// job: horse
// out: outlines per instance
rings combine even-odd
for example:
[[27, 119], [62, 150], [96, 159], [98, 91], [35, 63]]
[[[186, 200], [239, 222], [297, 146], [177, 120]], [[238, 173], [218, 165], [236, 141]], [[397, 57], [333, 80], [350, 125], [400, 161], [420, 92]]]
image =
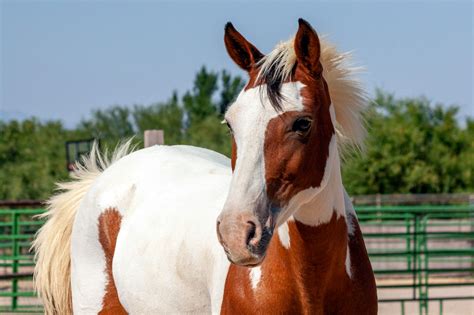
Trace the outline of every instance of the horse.
[[49, 200], [45, 223], [33, 244], [36, 254], [35, 285], [47, 314], [128, 314], [194, 313], [249, 314], [259, 313], [310, 314], [377, 314], [377, 300], [375, 280], [355, 211], [341, 180], [341, 155], [344, 149], [362, 147], [364, 136], [363, 112], [368, 99], [350, 63], [350, 54], [339, 53], [334, 45], [320, 39], [310, 24], [301, 18], [295, 37], [278, 45], [265, 56], [229, 23], [225, 27], [224, 44], [231, 59], [248, 74], [248, 82], [226, 112], [224, 122], [229, 128], [232, 140], [231, 159], [206, 149], [189, 146], [156, 146], [132, 152], [129, 142], [121, 145], [109, 159], [95, 147], [73, 174], [73, 180], [59, 185], [60, 192]]

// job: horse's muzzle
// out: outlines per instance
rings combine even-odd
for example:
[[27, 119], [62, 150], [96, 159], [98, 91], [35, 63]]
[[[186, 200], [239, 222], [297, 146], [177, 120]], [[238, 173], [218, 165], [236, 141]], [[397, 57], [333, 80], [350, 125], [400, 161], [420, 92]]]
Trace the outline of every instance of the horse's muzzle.
[[223, 247], [229, 261], [235, 264], [245, 266], [255, 266], [260, 264], [263, 260], [273, 233], [273, 225], [271, 219], [267, 220], [266, 224], [261, 224], [257, 217], [252, 214], [238, 213], [240, 214], [223, 213], [218, 217], [216, 229], [219, 241]]

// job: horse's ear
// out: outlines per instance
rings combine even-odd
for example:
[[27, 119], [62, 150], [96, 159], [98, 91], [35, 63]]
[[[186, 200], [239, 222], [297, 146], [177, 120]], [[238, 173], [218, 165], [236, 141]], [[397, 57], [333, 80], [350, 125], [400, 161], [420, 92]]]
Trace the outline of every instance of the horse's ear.
[[243, 37], [233, 26], [229, 21], [225, 27], [225, 34], [224, 39], [226, 48], [230, 56], [236, 64], [244, 70], [249, 71], [253, 68], [258, 61], [263, 57], [263, 54], [254, 46]]
[[322, 68], [320, 62], [319, 62], [321, 51], [319, 38], [316, 32], [308, 22], [301, 18], [297, 21], [299, 22], [299, 26], [294, 42], [294, 47], [298, 62], [302, 64], [308, 71], [309, 69], [310, 74], [317, 75], [321, 74]]

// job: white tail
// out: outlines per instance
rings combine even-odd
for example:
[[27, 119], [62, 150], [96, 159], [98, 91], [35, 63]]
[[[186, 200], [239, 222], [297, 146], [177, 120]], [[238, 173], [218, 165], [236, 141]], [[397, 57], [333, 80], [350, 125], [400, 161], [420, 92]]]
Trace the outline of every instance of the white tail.
[[131, 139], [117, 147], [113, 154], [111, 159], [107, 159], [107, 154], [101, 155], [96, 144], [94, 144], [90, 155], [84, 158], [82, 164], [77, 163], [75, 172], [71, 175], [72, 181], [58, 184], [58, 189], [62, 192], [48, 199], [47, 206], [48, 211], [38, 217], [48, 219], [38, 233], [32, 247], [35, 252], [36, 263], [34, 273], [35, 288], [43, 302], [45, 314], [72, 314], [71, 278], [70, 267], [71, 260], [70, 251], [71, 237], [73, 224], [76, 213], [83, 198], [96, 178], [109, 166], [132, 150], [130, 147]]

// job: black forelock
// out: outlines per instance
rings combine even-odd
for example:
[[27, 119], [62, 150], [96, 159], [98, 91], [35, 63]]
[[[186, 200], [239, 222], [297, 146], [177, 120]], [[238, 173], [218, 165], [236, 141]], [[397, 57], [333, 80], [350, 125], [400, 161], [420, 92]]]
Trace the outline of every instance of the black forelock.
[[262, 94], [265, 90], [268, 96], [271, 106], [278, 112], [282, 112], [282, 101], [284, 100], [284, 96], [281, 93], [281, 89], [284, 82], [284, 79], [281, 71], [278, 71], [277, 67], [277, 63], [274, 63], [264, 71], [261, 75], [260, 79], [262, 82], [262, 88], [260, 91]]

